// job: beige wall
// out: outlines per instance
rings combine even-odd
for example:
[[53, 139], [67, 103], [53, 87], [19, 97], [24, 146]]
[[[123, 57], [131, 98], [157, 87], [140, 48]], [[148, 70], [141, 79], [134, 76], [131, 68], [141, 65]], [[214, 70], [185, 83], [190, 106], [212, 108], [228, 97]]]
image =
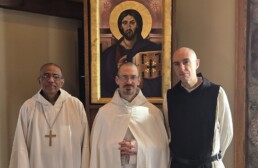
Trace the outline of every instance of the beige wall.
[[[235, 48], [234, 44], [235, 34], [235, 1], [233, 0], [194, 0], [195, 1], [187, 0], [176, 0], [176, 30], [177, 46], [179, 47], [186, 46], [194, 49], [201, 60], [201, 65], [199, 71], [209, 79], [214, 82], [222, 85], [227, 93], [232, 111], [234, 113], [233, 107], [234, 93], [234, 66]], [[225, 167], [228, 168], [233, 168], [233, 142], [231, 144], [224, 159]]]
[[66, 80], [64, 88], [74, 95], [78, 97], [77, 44], [77, 28], [81, 26], [81, 21], [36, 14], [24, 12], [2, 9], [0, 7], [0, 80], [1, 78], [0, 87], [0, 148], [0, 168], [7, 168], [9, 164], [9, 160], [15, 128], [20, 107], [25, 100], [29, 98], [37, 92], [39, 88], [37, 77], [39, 72], [39, 68], [43, 63], [50, 62], [54, 62], [59, 64], [64, 67], [63, 74]]

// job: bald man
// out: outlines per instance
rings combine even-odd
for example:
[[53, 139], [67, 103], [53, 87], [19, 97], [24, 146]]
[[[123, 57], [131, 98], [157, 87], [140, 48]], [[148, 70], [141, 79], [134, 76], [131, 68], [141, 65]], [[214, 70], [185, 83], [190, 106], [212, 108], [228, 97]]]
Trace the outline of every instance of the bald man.
[[171, 139], [170, 140], [170, 147], [172, 159], [171, 162], [171, 167], [176, 168], [223, 168], [225, 167], [222, 160], [226, 150], [232, 140], [233, 134], [233, 127], [231, 113], [227, 97], [225, 92], [221, 86], [212, 83], [200, 74], [197, 74], [197, 70], [200, 65], [200, 61], [197, 57], [195, 52], [192, 49], [185, 47], [176, 50], [173, 56], [173, 68], [177, 77], [180, 81], [171, 89], [167, 91], [167, 96], [164, 101], [164, 108], [167, 124]]

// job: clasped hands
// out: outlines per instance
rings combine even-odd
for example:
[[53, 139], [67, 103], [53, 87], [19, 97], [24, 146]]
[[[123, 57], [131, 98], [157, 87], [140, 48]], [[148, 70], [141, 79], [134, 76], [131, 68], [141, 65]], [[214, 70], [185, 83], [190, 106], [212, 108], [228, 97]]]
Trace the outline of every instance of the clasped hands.
[[121, 142], [119, 142], [120, 148], [119, 148], [121, 155], [135, 155], [137, 152], [137, 148], [136, 141], [134, 140], [129, 140], [125, 139]]

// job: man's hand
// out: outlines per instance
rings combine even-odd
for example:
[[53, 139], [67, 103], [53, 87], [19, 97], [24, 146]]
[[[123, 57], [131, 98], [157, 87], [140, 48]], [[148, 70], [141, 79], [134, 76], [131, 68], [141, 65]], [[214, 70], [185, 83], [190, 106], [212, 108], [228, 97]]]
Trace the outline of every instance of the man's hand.
[[134, 140], [125, 140], [127, 139], [123, 140], [122, 142], [119, 142], [120, 147], [119, 149], [122, 155], [135, 155], [137, 152], [137, 148], [136, 141]]

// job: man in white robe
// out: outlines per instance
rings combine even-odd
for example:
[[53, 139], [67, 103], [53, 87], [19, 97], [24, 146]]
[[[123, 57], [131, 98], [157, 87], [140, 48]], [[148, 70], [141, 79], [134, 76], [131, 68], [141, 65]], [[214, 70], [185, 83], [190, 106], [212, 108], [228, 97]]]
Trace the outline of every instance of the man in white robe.
[[47, 63], [42, 66], [40, 70], [40, 77], [38, 78], [41, 88], [38, 93], [23, 104], [20, 110], [17, 126], [14, 139], [12, 151], [9, 168], [89, 168], [89, 129], [85, 111], [82, 103], [77, 99], [61, 88], [63, 86], [64, 82], [61, 69], [58, 65], [51, 63]]
[[124, 63], [119, 69], [115, 80], [119, 87], [115, 92], [111, 101], [99, 109], [94, 122], [91, 135], [91, 151], [90, 168], [164, 168], [168, 168], [169, 162], [169, 156], [168, 137], [165, 129], [163, 116], [160, 110], [148, 101], [137, 86], [140, 84], [137, 67], [132, 63]]

